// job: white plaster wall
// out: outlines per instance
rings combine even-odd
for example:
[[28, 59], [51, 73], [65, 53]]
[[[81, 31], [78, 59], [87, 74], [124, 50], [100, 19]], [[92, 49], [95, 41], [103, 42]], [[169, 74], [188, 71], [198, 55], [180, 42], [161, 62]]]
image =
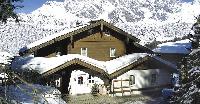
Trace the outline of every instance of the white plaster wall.
[[[168, 84], [170, 83], [170, 72], [166, 70], [162, 69], [150, 69], [146, 70], [131, 70], [124, 74], [118, 77], [117, 76], [117, 80], [129, 79], [130, 75], [134, 75], [135, 77], [135, 84], [130, 86], [132, 90], [133, 89], [147, 88], [149, 87], [158, 86]], [[157, 76], [156, 83], [152, 84], [151, 81], [151, 76], [152, 74], [156, 74]], [[115, 87], [119, 87], [121, 86], [121, 82], [115, 82], [114, 85]], [[129, 86], [129, 82], [127, 81], [122, 83], [123, 86]], [[136, 92], [138, 91], [133, 91], [133, 94], [139, 94], [140, 92], [141, 91]], [[112, 87], [113, 89], [113, 86]]]
[[[169, 71], [162, 69], [150, 69], [146, 70], [131, 70], [124, 74], [116, 78], [116, 79], [120, 80], [129, 79], [130, 74], [135, 76], [135, 84], [130, 86], [130, 88], [126, 88], [127, 90], [131, 88], [132, 89], [136, 89], [145, 88], [162, 85], [169, 84], [170, 82], [171, 73]], [[89, 74], [79, 70], [74, 70], [76, 71], [72, 71], [69, 86], [70, 94], [74, 95], [79, 94], [90, 93], [93, 85], [92, 83], [89, 83], [88, 77], [89, 79]], [[100, 78], [96, 77], [92, 77], [92, 78], [96, 84], [102, 85], [105, 83]], [[155, 84], [151, 84], [151, 76], [152, 74], [156, 74], [157, 76], [156, 82]], [[81, 76], [83, 77], [83, 84], [78, 84], [78, 77]], [[121, 82], [115, 82], [115, 87], [121, 87]], [[122, 83], [123, 86], [129, 86], [129, 81], [127, 81]], [[140, 91], [133, 91], [132, 94], [140, 94]], [[112, 85], [111, 90], [113, 87], [113, 82]], [[127, 92], [127, 94], [131, 94], [129, 93]], [[118, 90], [120, 90], [119, 88]]]
[[[72, 70], [70, 81], [68, 90], [71, 92], [68, 92], [72, 95], [81, 94], [87, 93], [91, 93], [91, 89], [93, 85], [95, 83], [99, 85], [103, 85], [104, 84], [103, 80], [99, 79], [101, 78], [95, 77], [94, 76], [90, 78], [95, 81], [94, 82], [94, 83], [89, 83], [88, 77], [89, 79], [89, 74], [83, 71], [78, 70], [74, 70], [73, 72]], [[82, 76], [83, 78], [83, 84], [78, 84], [78, 77], [79, 77]]]

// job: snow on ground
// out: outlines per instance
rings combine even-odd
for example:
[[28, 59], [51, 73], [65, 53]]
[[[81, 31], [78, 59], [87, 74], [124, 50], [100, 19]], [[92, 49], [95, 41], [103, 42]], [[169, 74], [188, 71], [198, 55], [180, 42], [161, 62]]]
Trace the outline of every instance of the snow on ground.
[[101, 95], [94, 96], [91, 94], [78, 95], [67, 97], [69, 99], [68, 102], [70, 104], [167, 104], [165, 100], [164, 102], [163, 96], [162, 98], [160, 94], [158, 93], [160, 92], [152, 92], [147, 95], [139, 95], [123, 96], [117, 96]]
[[[0, 70], [1, 68], [0, 73], [0, 78], [8, 78], [8, 77], [6, 73], [2, 73], [2, 69], [5, 69], [5, 65], [9, 65], [11, 63], [13, 56], [7, 52], [0, 52]], [[1, 80], [0, 82], [1, 84]]]
[[3, 65], [8, 64], [10, 64], [11, 60], [13, 57], [12, 55], [7, 52], [0, 52], [0, 64], [5, 64]]
[[200, 52], [200, 49], [196, 48], [198, 49], [192, 49], [192, 52], [188, 55], [193, 55], [197, 53], [198, 52]]
[[[7, 87], [7, 97], [11, 102], [12, 103], [29, 104], [37, 103], [38, 104], [66, 104], [66, 103], [62, 98], [61, 100], [61, 95], [60, 91], [52, 87], [48, 86], [44, 86], [36, 84], [33, 85], [33, 88], [32, 88], [28, 86], [23, 84], [20, 84], [15, 86], [13, 85]], [[0, 88], [3, 92], [5, 90], [4, 88], [6, 87], [0, 87]], [[34, 94], [35, 90], [37, 90], [36, 93], [35, 92]], [[34, 87], [34, 91], [33, 89]]]
[[157, 53], [179, 53], [188, 54], [192, 51], [188, 50], [191, 49], [191, 43], [189, 39], [185, 39], [187, 40], [183, 40], [174, 42], [169, 42], [161, 44], [158, 45], [158, 48], [155, 48], [153, 51]]
[[8, 75], [5, 73], [0, 73], [0, 78], [8, 78]]
[[147, 56], [147, 54], [145, 53], [134, 53], [132, 54], [126, 55], [110, 61], [100, 61], [84, 56], [77, 54], [71, 54], [55, 57], [48, 58], [40, 57], [35, 57], [31, 56], [25, 57], [16, 57], [15, 59], [12, 63], [12, 69], [16, 69], [17, 70], [22, 69], [26, 69], [33, 70], [31, 69], [38, 70], [41, 74], [58, 66], [70, 61], [74, 59], [78, 59], [84, 62], [92, 65], [104, 70], [110, 74], [111, 73], [128, 65], [136, 61], [140, 58]]

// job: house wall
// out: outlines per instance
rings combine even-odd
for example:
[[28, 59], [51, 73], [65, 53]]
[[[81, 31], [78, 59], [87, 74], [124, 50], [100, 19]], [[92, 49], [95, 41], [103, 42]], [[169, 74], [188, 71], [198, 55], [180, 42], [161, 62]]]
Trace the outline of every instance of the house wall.
[[[61, 55], [72, 54], [81, 54], [81, 48], [87, 48], [87, 56], [94, 59], [102, 61], [106, 61], [125, 55], [128, 51], [128, 53], [132, 53], [134, 51], [134, 47], [129, 47], [128, 49], [130, 50], [126, 51], [126, 46], [127, 48], [126, 42], [122, 41], [123, 39], [124, 41], [124, 37], [117, 36], [120, 34], [111, 33], [116, 35], [109, 35], [105, 33], [103, 33], [97, 32], [87, 36], [86, 33], [79, 34], [84, 36], [81, 37], [77, 36], [78, 37], [73, 37], [73, 42], [71, 43], [69, 38], [66, 39], [54, 44], [43, 48], [34, 53], [35, 56], [38, 57], [55, 57], [57, 54], [57, 52], [61, 52]], [[110, 57], [110, 48], [115, 48], [116, 50], [115, 57]]]
[[[121, 87], [121, 83], [120, 81], [118, 82], [114, 82], [114, 80], [122, 80], [129, 79], [130, 75], [134, 75], [135, 77], [135, 83], [134, 85], [130, 85], [130, 88], [126, 89], [128, 90], [130, 89], [132, 94], [140, 94], [144, 91], [153, 90], [162, 86], [166, 86], [166, 85], [170, 84], [171, 80], [170, 82], [171, 73], [166, 70], [160, 69], [150, 69], [146, 70], [131, 70], [120, 76], [115, 79], [113, 79], [112, 84], [112, 92], [113, 90], [113, 85], [114, 83], [114, 87]], [[156, 74], [157, 78], [156, 77], [156, 82], [152, 84], [151, 82], [152, 74]], [[129, 86], [129, 81], [123, 81], [122, 84], [124, 86]], [[116, 95], [121, 95], [121, 93], [116, 93]], [[130, 94], [128, 91], [127, 93], [123, 93], [126, 94]], [[116, 88], [115, 91], [118, 91]]]
[[[100, 78], [93, 76], [92, 76], [90, 80], [89, 78], [89, 74], [85, 72], [79, 70], [75, 70], [73, 71], [72, 71], [69, 85], [68, 90], [69, 90], [69, 94], [74, 95], [78, 94], [91, 93], [92, 85], [93, 87], [94, 83], [98, 84], [101, 91], [100, 93], [104, 93], [105, 95], [106, 91], [104, 85], [103, 79], [102, 81]], [[83, 78], [83, 84], [78, 84], [78, 77], [79, 77], [82, 76]], [[95, 82], [89, 83], [89, 80], [93, 81], [92, 80]]]
[[181, 54], [171, 53], [162, 53], [162, 55], [161, 53], [159, 57], [161, 57], [163, 59], [170, 61], [172, 63], [177, 65], [179, 61], [180, 63], [182, 59], [185, 55], [186, 56], [185, 54]]
[[[68, 52], [70, 54], [81, 54], [81, 48], [87, 48], [87, 55], [88, 57], [96, 59], [96, 60], [107, 61], [117, 57], [119, 57], [125, 54], [126, 52], [126, 47], [124, 42], [115, 37], [114, 37], [111, 35], [102, 34], [98, 32], [92, 35], [86, 37], [74, 42], [73, 45], [74, 46], [69, 45], [68, 47], [72, 47]], [[110, 48], [114, 48], [116, 49], [116, 53], [115, 57], [110, 57]]]

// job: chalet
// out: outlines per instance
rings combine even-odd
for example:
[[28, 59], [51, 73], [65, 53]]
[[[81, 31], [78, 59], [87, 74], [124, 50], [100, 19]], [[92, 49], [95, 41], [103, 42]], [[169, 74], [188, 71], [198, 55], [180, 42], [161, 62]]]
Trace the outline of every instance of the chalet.
[[94, 84], [98, 84], [100, 93], [104, 94], [108, 93], [112, 93], [115, 95], [119, 94], [123, 95], [130, 94], [138, 94], [146, 91], [155, 90], [168, 86], [171, 84], [170, 78], [171, 74], [177, 71], [176, 65], [155, 55], [150, 49], [139, 44], [140, 39], [137, 38], [117, 27], [112, 24], [107, 22], [103, 20], [99, 20], [95, 21], [91, 21], [88, 25], [77, 27], [73, 29], [68, 29], [45, 38], [35, 42], [19, 50], [20, 57], [16, 57], [14, 62], [12, 63], [12, 67], [14, 70], [23, 71], [20, 69], [29, 70], [36, 70], [42, 75], [37, 78], [41, 78], [40, 83], [57, 87], [62, 93], [77, 94], [86, 93], [90, 93], [91, 88]]

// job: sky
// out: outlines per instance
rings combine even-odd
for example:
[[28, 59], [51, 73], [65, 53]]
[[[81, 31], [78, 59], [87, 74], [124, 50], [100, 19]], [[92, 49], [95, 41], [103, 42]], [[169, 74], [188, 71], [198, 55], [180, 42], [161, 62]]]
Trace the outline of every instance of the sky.
[[62, 0], [23, 0], [22, 4], [21, 2], [17, 2], [16, 4], [23, 5], [24, 7], [20, 9], [17, 9], [16, 12], [19, 13], [30, 13], [40, 7], [47, 1], [64, 1]]
[[[20, 9], [14, 10], [18, 13], [30, 13], [40, 7], [47, 1], [65, 1], [63, 0], [23, 0], [23, 2], [21, 3], [15, 3], [17, 4], [25, 6], [24, 7]], [[184, 0], [182, 1], [189, 2], [194, 1], [192, 0]]]

